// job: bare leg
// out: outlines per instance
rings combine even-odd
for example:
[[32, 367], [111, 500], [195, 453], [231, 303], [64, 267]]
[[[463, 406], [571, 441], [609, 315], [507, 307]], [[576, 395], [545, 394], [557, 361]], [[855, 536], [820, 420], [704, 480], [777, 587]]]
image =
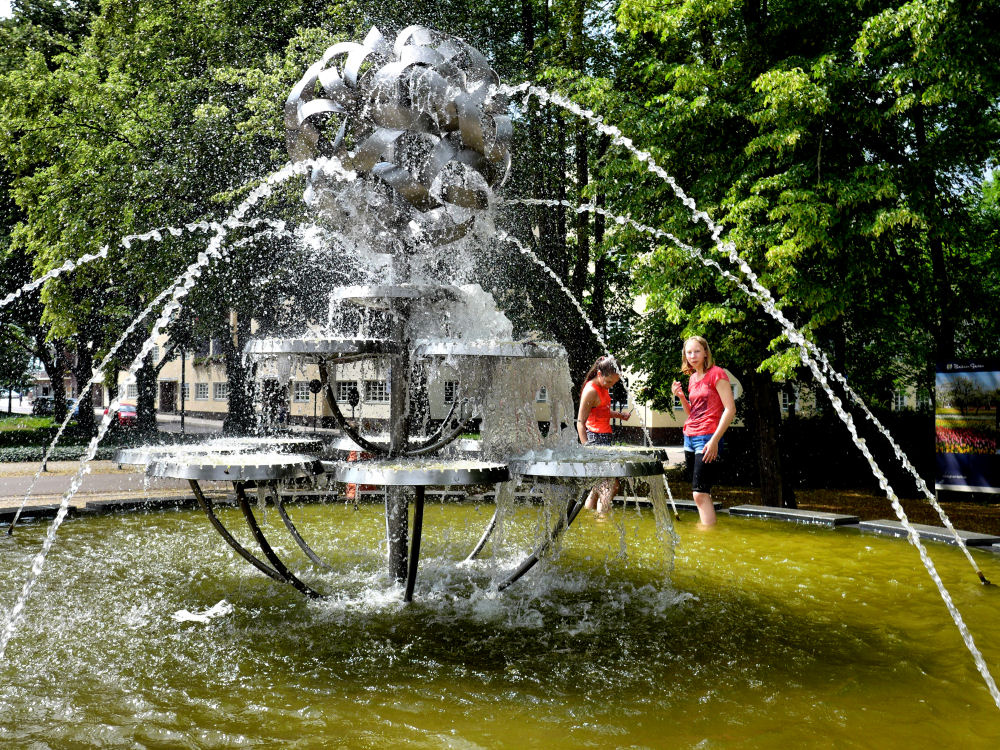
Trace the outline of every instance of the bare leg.
[[601, 514], [609, 512], [611, 508], [613, 498], [617, 493], [620, 486], [618, 480], [609, 480], [599, 483], [589, 494], [585, 503], [585, 507], [590, 510], [595, 510]]
[[706, 527], [715, 525], [717, 521], [716, 515], [712, 498], [710, 493], [700, 492], [693, 492], [693, 498], [698, 508], [701, 525]]

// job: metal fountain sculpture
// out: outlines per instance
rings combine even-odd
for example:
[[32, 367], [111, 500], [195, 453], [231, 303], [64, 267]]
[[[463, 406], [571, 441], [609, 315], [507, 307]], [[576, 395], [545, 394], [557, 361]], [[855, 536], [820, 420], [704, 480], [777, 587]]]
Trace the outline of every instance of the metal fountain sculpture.
[[[532, 416], [522, 419], [516, 436], [499, 424], [513, 413], [524, 415], [531, 405], [508, 403], [513, 378], [564, 396], [554, 400], [549, 446], [557, 444], [559, 422], [572, 423], [565, 352], [557, 344], [512, 340], [511, 326], [482, 291], [455, 284], [456, 266], [475, 262], [468, 256], [492, 234], [494, 190], [503, 184], [511, 169], [511, 123], [504, 97], [497, 93], [498, 77], [481, 53], [462, 41], [424, 27], [410, 26], [390, 42], [373, 27], [362, 43], [339, 43], [329, 48], [294, 87], [285, 104], [286, 145], [293, 161], [314, 160], [304, 198], [322, 223], [336, 232], [352, 226], [352, 250], [382, 263], [377, 283], [331, 290], [331, 303], [371, 312], [382, 320], [382, 336], [313, 334], [297, 338], [268, 338], [251, 341], [246, 351], [262, 368], [281, 361], [317, 366], [328, 406], [346, 440], [338, 443], [373, 456], [363, 462], [321, 461], [322, 441], [267, 438], [191, 447], [184, 450], [147, 449], [119, 456], [123, 462], [144, 463], [150, 475], [187, 478], [212, 525], [233, 549], [263, 573], [310, 596], [321, 596], [282, 561], [259, 526], [246, 490], [269, 494], [292, 538], [315, 565], [327, 566], [300, 534], [285, 509], [281, 482], [326, 473], [338, 481], [371, 484], [385, 488], [389, 576], [405, 586], [403, 601], [412, 600], [419, 560], [425, 491], [428, 486], [488, 485], [541, 478], [563, 484], [561, 516], [534, 550], [497, 586], [502, 590], [525, 574], [575, 519], [596, 479], [638, 476], [662, 483], [663, 459], [652, 450], [588, 454], [566, 447], [525, 453], [525, 448], [545, 447]], [[367, 435], [341, 412], [334, 390], [338, 364], [378, 360], [388, 372], [389, 415], [387, 435]], [[438, 428], [425, 435], [412, 434], [413, 373], [446, 362], [463, 372], [462, 390]], [[200, 481], [231, 481], [244, 517], [264, 559], [244, 548], [221, 523]], [[478, 455], [442, 458], [475, 419], [481, 419], [483, 438]], [[499, 507], [468, 559], [476, 557], [491, 537], [500, 513]], [[408, 528], [410, 502], [414, 505], [412, 536]], [[493, 327], [470, 323], [486, 319]], [[345, 181], [345, 169], [357, 176]]]

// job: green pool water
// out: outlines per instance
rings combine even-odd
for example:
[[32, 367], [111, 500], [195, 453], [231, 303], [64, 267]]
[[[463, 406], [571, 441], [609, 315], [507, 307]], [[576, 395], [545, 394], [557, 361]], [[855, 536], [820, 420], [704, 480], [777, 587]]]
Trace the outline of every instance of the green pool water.
[[[275, 512], [268, 512], [265, 527], [308, 582], [332, 596], [314, 602], [258, 573], [228, 549], [199, 512], [181, 511], [70, 520], [63, 527], [0, 671], [0, 748], [118, 747], [489, 748], [669, 747], [674, 748], [995, 748], [1000, 746], [1000, 714], [914, 549], [903, 541], [841, 531], [722, 517], [716, 530], [698, 532], [693, 515], [682, 515], [673, 572], [668, 574], [650, 511], [618, 508], [610, 521], [583, 514], [568, 534], [557, 560], [547, 562], [500, 595], [488, 583], [511, 563], [488, 554], [473, 566], [459, 564], [493, 511], [487, 506], [429, 504], [425, 517], [424, 552], [413, 605], [385, 584], [378, 541], [385, 531], [381, 506], [308, 505], [291, 507], [300, 530], [337, 569], [333, 574], [312, 568], [288, 539]], [[959, 551], [931, 543], [931, 555], [995, 676], [1000, 668], [1000, 587], [983, 587]], [[34, 523], [1, 542], [0, 605], [9, 611], [46, 528]], [[177, 610], [205, 610], [225, 598], [234, 611], [206, 624], [174, 621]], [[540, 510], [522, 508], [506, 528], [506, 540], [531, 538]], [[1000, 582], [1000, 555], [973, 552], [987, 577]], [[238, 513], [227, 509], [221, 517], [236, 529]]]

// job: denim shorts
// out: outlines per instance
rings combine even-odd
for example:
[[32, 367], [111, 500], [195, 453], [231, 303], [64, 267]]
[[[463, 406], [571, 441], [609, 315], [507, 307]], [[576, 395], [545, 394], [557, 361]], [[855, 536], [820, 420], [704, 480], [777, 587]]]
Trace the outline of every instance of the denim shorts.
[[684, 436], [685, 461], [688, 476], [694, 492], [710, 494], [715, 480], [716, 469], [720, 463], [722, 457], [723, 441], [720, 441], [718, 453], [715, 459], [709, 463], [704, 463], [702, 459], [704, 448], [713, 435]]
[[[712, 434], [704, 434], [706, 435], [684, 436], [684, 450], [698, 454], [702, 453], [706, 444], [710, 441]], [[721, 442], [720, 444], [720, 451], [721, 449]]]
[[587, 445], [597, 445], [608, 446], [612, 445], [612, 433], [597, 433], [587, 430]]

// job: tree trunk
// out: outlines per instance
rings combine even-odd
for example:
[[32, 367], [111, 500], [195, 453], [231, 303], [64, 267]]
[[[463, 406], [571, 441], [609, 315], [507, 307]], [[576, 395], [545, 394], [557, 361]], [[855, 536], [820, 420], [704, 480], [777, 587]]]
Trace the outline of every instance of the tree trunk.
[[77, 416], [78, 428], [82, 435], [91, 437], [97, 434], [97, 427], [94, 419], [93, 388], [86, 385], [93, 375], [93, 354], [90, 345], [80, 342], [77, 347], [75, 364], [72, 369], [77, 384], [80, 389]]
[[140, 438], [144, 441], [152, 441], [158, 434], [155, 405], [156, 373], [151, 351], [144, 358], [141, 366], [136, 374], [136, 379], [138, 396], [136, 405], [137, 417], [137, 431]]
[[944, 245], [938, 226], [940, 216], [939, 193], [933, 168], [926, 166], [928, 145], [924, 105], [917, 105], [914, 110], [914, 126], [916, 146], [916, 163], [918, 170], [919, 204], [927, 224], [927, 244], [930, 256], [933, 278], [932, 288], [936, 291], [935, 300], [935, 320], [933, 324], [937, 361], [941, 362], [953, 359], [955, 348], [956, 320], [950, 276]]
[[67, 369], [67, 359], [62, 345], [57, 342], [50, 350], [48, 360], [42, 360], [50, 379], [52, 389], [54, 412], [53, 412], [56, 423], [61, 423], [65, 418], [67, 409], [65, 385], [64, 379]]
[[241, 348], [249, 337], [249, 316], [243, 315], [233, 319], [229, 334], [225, 338], [224, 352], [228, 386], [228, 412], [223, 424], [223, 432], [229, 435], [244, 436], [253, 433], [255, 425], [255, 413], [253, 401], [253, 385], [251, 377], [251, 368], [245, 363], [241, 354]]
[[760, 481], [761, 503], [768, 506], [791, 508], [796, 507], [792, 482], [784, 476], [780, 436], [781, 419], [778, 398], [778, 391], [769, 374], [754, 373], [750, 377], [752, 386], [749, 390], [751, 400], [753, 429], [756, 440]]
[[[556, 210], [556, 226], [555, 249], [558, 253], [556, 263], [550, 263], [557, 271], [562, 280], [566, 280], [569, 268], [568, 259], [568, 253], [566, 248], [567, 226], [566, 208], [561, 204]], [[556, 131], [558, 176], [556, 180], [556, 199], [561, 202], [565, 201], [567, 196], [564, 179], [560, 176], [567, 174], [566, 153], [565, 120], [560, 113], [556, 113], [554, 117]]]
[[[591, 316], [595, 326], [601, 331], [603, 336], [607, 338], [607, 297], [606, 293], [607, 259], [601, 249], [606, 227], [606, 218], [598, 211], [594, 216], [594, 249], [596, 254], [594, 278], [592, 287]], [[610, 145], [610, 136], [602, 134], [597, 144], [596, 163], [600, 163]], [[599, 208], [605, 208], [605, 193], [601, 190], [595, 197], [595, 205]]]
[[[582, 300], [587, 281], [590, 259], [590, 218], [588, 212], [576, 212], [576, 255], [569, 287], [578, 301]], [[578, 192], [577, 197], [578, 204], [582, 205], [585, 199], [584, 192], [589, 182], [588, 165], [588, 149], [586, 128], [581, 124], [577, 129], [575, 141], [575, 153], [577, 188]]]

